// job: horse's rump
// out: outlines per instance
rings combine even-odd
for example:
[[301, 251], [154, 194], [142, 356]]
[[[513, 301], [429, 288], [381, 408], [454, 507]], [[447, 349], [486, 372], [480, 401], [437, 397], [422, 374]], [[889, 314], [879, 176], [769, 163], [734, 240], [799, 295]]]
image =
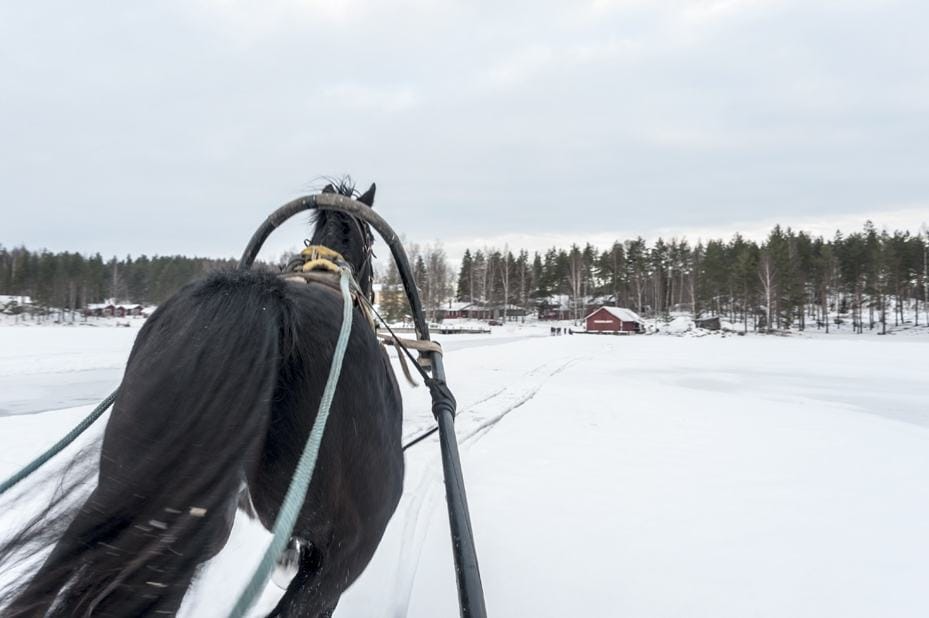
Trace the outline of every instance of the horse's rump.
[[[316, 415], [341, 324], [341, 299], [337, 292], [317, 284], [295, 285], [267, 272], [217, 272], [180, 290], [148, 319], [137, 337], [101, 445], [97, 486], [86, 500], [76, 500], [68, 484], [45, 510], [0, 545], [0, 572], [24, 555], [54, 545], [44, 562], [0, 595], [2, 616], [68, 615], [124, 616], [175, 615], [200, 565], [219, 551], [228, 539], [242, 485], [247, 483], [255, 513], [267, 528], [273, 524]], [[299, 555], [299, 569], [273, 615], [325, 616], [331, 613], [343, 591], [369, 563], [401, 495], [403, 472], [401, 437], [402, 402], [388, 358], [357, 308], [345, 359], [312, 482], [293, 533], [309, 550]], [[313, 244], [325, 245], [347, 258], [365, 294], [371, 294], [371, 235], [367, 226], [345, 214], [317, 212]], [[357, 200], [372, 206], [374, 185]], [[351, 188], [343, 185], [338, 191], [350, 196]]]

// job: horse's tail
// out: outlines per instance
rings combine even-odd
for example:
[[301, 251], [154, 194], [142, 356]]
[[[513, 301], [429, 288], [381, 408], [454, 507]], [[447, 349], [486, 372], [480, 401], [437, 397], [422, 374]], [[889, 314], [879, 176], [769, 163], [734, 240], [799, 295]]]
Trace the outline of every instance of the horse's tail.
[[245, 469], [256, 461], [264, 440], [281, 357], [292, 341], [293, 319], [284, 283], [272, 276], [255, 273], [218, 273], [183, 289], [154, 313], [137, 337], [103, 441], [98, 486], [77, 512], [47, 559], [27, 583], [12, 594], [3, 616], [64, 615], [142, 616], [175, 613], [199, 565], [220, 550], [228, 537]]

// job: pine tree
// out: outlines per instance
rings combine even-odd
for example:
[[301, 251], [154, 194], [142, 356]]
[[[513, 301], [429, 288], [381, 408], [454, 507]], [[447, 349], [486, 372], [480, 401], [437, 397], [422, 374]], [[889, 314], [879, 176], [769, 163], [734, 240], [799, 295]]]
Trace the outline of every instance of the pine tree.
[[474, 261], [472, 257], [469, 249], [466, 249], [460, 266], [457, 284], [456, 299], [462, 302], [473, 302], [474, 287], [473, 282]]
[[431, 291], [429, 287], [429, 280], [426, 265], [422, 255], [417, 255], [414, 262], [413, 271], [413, 275], [420, 297], [421, 302], [424, 307], [429, 307], [431, 302]]

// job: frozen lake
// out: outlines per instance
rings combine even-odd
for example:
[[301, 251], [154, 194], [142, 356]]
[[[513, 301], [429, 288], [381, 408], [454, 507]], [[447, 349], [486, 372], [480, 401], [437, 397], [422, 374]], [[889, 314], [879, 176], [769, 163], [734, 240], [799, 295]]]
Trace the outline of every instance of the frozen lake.
[[[929, 610], [925, 589], [929, 573], [929, 333], [895, 337], [547, 337], [547, 328], [499, 331], [489, 336], [446, 337], [447, 376], [459, 402], [458, 432], [489, 612], [497, 616], [924, 616]], [[5, 475], [56, 439], [116, 385], [137, 328], [38, 328], [0, 327], [0, 416], [0, 474]], [[437, 443], [431, 439], [409, 450], [405, 496], [370, 567], [342, 599], [336, 617], [458, 615]], [[211, 563], [185, 607], [188, 616], [222, 616], [270, 536], [249, 521], [239, 521], [227, 548]], [[429, 401], [424, 389], [405, 389], [406, 434], [430, 425]], [[263, 601], [268, 609], [281, 592], [271, 584]]]
[[131, 327], [55, 326], [0, 326], [0, 417], [51, 411], [82, 405], [97, 403], [118, 385], [132, 344], [142, 322], [135, 319]]

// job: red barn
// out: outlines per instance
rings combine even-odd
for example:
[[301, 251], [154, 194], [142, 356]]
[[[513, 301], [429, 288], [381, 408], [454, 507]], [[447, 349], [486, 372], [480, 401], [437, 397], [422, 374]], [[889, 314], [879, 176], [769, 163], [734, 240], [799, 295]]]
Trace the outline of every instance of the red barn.
[[644, 325], [642, 319], [632, 311], [626, 308], [610, 307], [601, 307], [586, 316], [585, 320], [587, 332], [604, 333], [636, 333], [641, 331]]

